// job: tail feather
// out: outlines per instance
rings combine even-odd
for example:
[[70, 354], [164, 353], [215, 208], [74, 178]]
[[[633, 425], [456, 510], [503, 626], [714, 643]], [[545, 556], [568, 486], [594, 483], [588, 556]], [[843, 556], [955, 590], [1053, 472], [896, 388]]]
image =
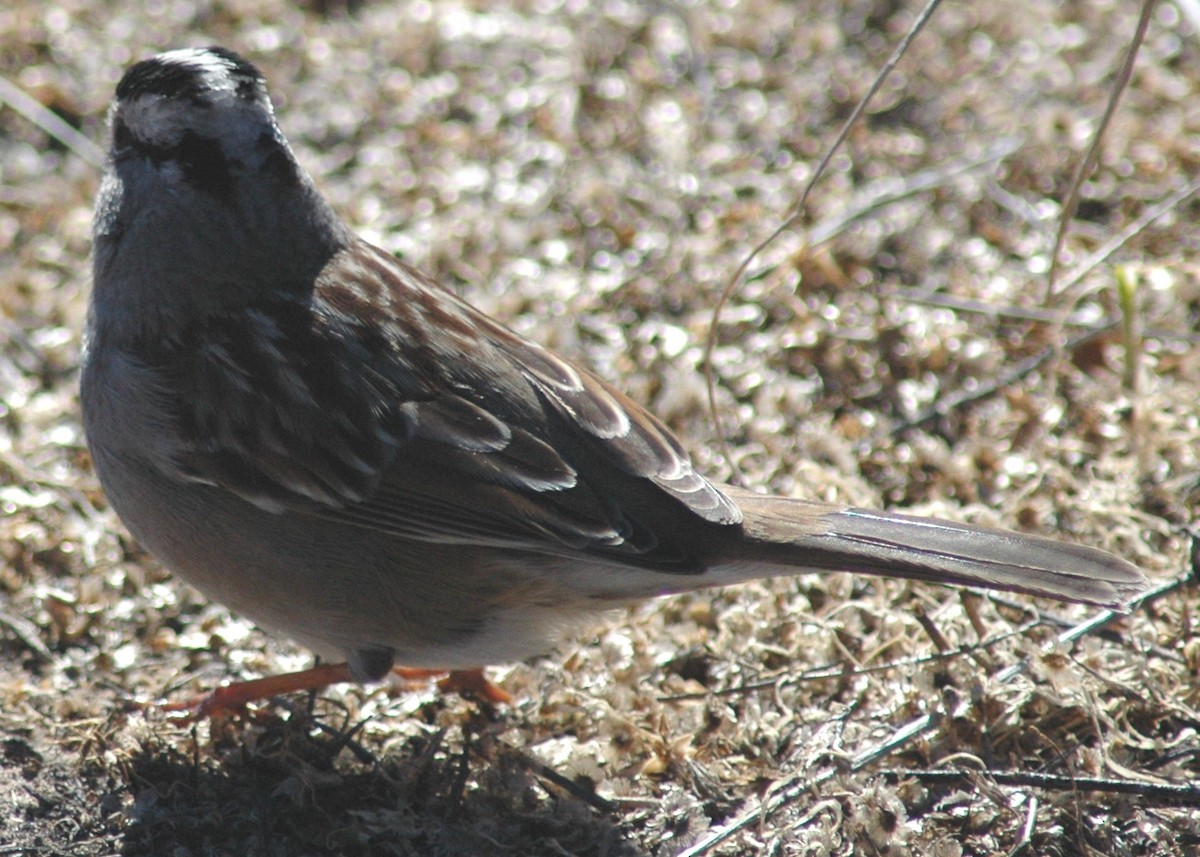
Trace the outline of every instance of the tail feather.
[[926, 518], [730, 491], [745, 516], [738, 559], [780, 566], [780, 574], [795, 573], [804, 569], [843, 571], [1013, 591], [1119, 609], [1149, 585], [1139, 568], [1102, 550], [1038, 536]]

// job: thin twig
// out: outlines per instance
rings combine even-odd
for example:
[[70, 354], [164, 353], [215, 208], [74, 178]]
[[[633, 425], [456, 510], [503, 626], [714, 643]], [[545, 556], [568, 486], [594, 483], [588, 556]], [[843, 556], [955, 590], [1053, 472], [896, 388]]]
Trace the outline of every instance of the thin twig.
[[739, 696], [748, 693], [790, 686], [808, 682], [847, 678], [891, 671], [947, 661], [989, 649], [1010, 638], [1019, 636], [1044, 623], [1040, 618], [975, 643], [917, 657], [905, 658], [880, 664], [850, 668], [841, 663], [832, 663], [808, 669], [798, 675], [783, 673], [773, 678], [741, 684], [731, 687], [692, 693], [684, 693], [658, 697], [657, 701], [664, 703], [701, 700], [713, 698]]
[[1034, 772], [983, 770], [918, 770], [888, 769], [878, 773], [893, 780], [916, 779], [923, 783], [949, 785], [967, 782], [982, 775], [1002, 786], [1029, 787], [1047, 791], [1093, 792], [1132, 795], [1145, 801], [1150, 800], [1168, 804], [1200, 806], [1200, 785], [1159, 783], [1136, 780], [1075, 776]]
[[[1094, 313], [1085, 311], [1071, 314], [1064, 318], [1058, 312], [1038, 308], [991, 304], [984, 301], [969, 299], [927, 289], [915, 290], [909, 287], [885, 285], [881, 287], [881, 294], [913, 304], [949, 309], [958, 313], [985, 316], [991, 319], [1056, 324], [1071, 328], [1091, 328], [1097, 326], [1110, 326], [1117, 323], [1117, 319], [1107, 316], [1097, 318]], [[1145, 338], [1173, 342], [1200, 344], [1200, 332], [1147, 327], [1143, 332]]]
[[1030, 846], [1040, 802], [1036, 796], [1030, 796], [1027, 809], [1025, 822], [1023, 823], [1017, 843], [1009, 852], [1008, 857], [1014, 857]]
[[1144, 0], [1135, 33], [1129, 46], [1104, 112], [1085, 156], [1079, 163], [1063, 205], [1048, 272], [1045, 299], [1047, 306], [1058, 291], [1056, 284], [1060, 256], [1069, 226], [1077, 210], [1083, 182], [1094, 167], [1104, 135], [1108, 128], [1121, 98], [1128, 86], [1139, 49], [1144, 40], [1155, 4], [1155, 0]]
[[[868, 450], [883, 436], [896, 435], [935, 419], [945, 417], [952, 411], [987, 398], [1021, 380], [1047, 363], [1059, 353], [1068, 352], [1116, 329], [1120, 323], [1119, 319], [1107, 318], [1091, 325], [1089, 330], [1067, 341], [1062, 347], [1050, 346], [1012, 367], [1006, 372], [985, 385], [946, 396], [916, 416], [898, 423], [857, 445], [859, 455]], [[1119, 233], [1091, 254], [1064, 282], [1064, 289], [1076, 283], [1154, 222], [1200, 192], [1200, 182], [1194, 182], [1151, 207]], [[1054, 311], [988, 307], [982, 303], [957, 300], [949, 295], [935, 299], [928, 291], [911, 296], [894, 289], [891, 294], [905, 300], [941, 304], [961, 311], [993, 314], [998, 317], [1010, 316], [1031, 321], [1081, 326], [1081, 322], [1055, 315]], [[1193, 341], [1195, 334], [1146, 330], [1145, 336], [1169, 340], [1178, 339]]]
[[1119, 321], [1113, 320], [1071, 338], [1062, 348], [1054, 346], [1047, 346], [1037, 353], [1019, 362], [987, 383], [971, 390], [962, 390], [938, 399], [933, 405], [916, 415], [892, 425], [856, 445], [856, 453], [861, 456], [874, 447], [883, 436], [894, 436], [933, 420], [943, 418], [953, 411], [984, 399], [1021, 380], [1046, 364], [1062, 351], [1070, 351], [1108, 333], [1119, 325]]
[[[839, 768], [828, 768], [815, 775], [801, 773], [790, 778], [758, 806], [743, 812], [726, 826], [711, 832], [698, 843], [679, 853], [676, 857], [701, 857], [739, 832], [758, 822], [807, 793], [832, 779], [839, 772]], [[940, 720], [940, 715], [926, 714], [911, 721], [898, 728], [888, 737], [850, 759], [844, 767], [851, 772], [860, 771], [935, 727]], [[1104, 610], [1056, 636], [1056, 645], [1072, 642], [1122, 615], [1118, 611]], [[1142, 594], [1129, 606], [1132, 611], [1180, 588], [1192, 580], [1192, 573], [1187, 574], [1162, 584]], [[1007, 683], [1027, 669], [1029, 658], [997, 672], [991, 681], [995, 683]]]
[[[975, 389], [946, 396], [918, 415], [894, 425], [857, 446], [860, 455], [867, 450], [883, 436], [894, 435], [947, 415], [952, 411], [991, 396], [1042, 367], [1059, 353], [1068, 352], [1116, 329], [1121, 322], [1117, 319], [1106, 319], [1095, 324], [1086, 332], [1069, 340], [1061, 347], [1050, 346], [1012, 367], [1006, 373]], [[1146, 210], [1134, 221], [1090, 255], [1064, 282], [1064, 289], [1076, 283], [1154, 222], [1200, 192], [1200, 181], [1190, 184]], [[1015, 314], [1023, 312], [1029, 320], [1063, 324], [1069, 323], [1069, 317], [1055, 319], [1053, 311], [1007, 310]], [[1160, 338], [1169, 339], [1187, 335], [1164, 332]], [[958, 307], [965, 311], [975, 311], [977, 307], [965, 305]], [[928, 293], [923, 293], [917, 300], [929, 300]], [[1044, 317], [1033, 317], [1039, 311]], [[954, 299], [946, 297], [947, 304]], [[1146, 331], [1147, 337], [1154, 334]]]
[[[815, 224], [805, 233], [808, 247], [818, 246], [836, 237], [856, 222], [886, 206], [924, 192], [942, 187], [955, 177], [1000, 162], [1020, 149], [1021, 137], [1011, 136], [996, 141], [977, 154], [950, 160], [907, 176], [891, 176], [875, 180], [854, 196], [846, 209]], [[752, 274], [747, 279], [755, 279], [756, 275]]]
[[715, 372], [711, 361], [720, 325], [720, 317], [724, 307], [740, 283], [744, 274], [755, 259], [781, 235], [799, 221], [805, 211], [808, 199], [816, 183], [826, 170], [834, 155], [841, 146], [869, 103], [942, 1], [929, 0], [843, 125], [833, 143], [826, 152], [803, 191], [799, 201], [789, 217], [751, 250], [739, 265], [720, 294], [713, 309], [703, 357], [709, 408], [722, 454], [730, 469], [731, 481], [740, 483], [740, 476], [719, 417], [716, 399]]
[[1154, 222], [1200, 192], [1200, 180], [1190, 184], [1145, 210], [1141, 215], [1094, 251], [1060, 284], [1059, 291], [1063, 291], [1073, 286], [1144, 230]]
[[[805, 232], [805, 246], [810, 249], [826, 243], [841, 234], [854, 224], [885, 207], [923, 193], [940, 188], [956, 177], [1000, 162], [1018, 150], [1022, 141], [1018, 136], [1003, 138], [976, 154], [951, 159], [907, 176], [889, 176], [871, 181], [859, 190], [844, 209], [812, 225]], [[744, 282], [753, 282], [763, 279], [779, 267], [772, 263], [744, 274]]]

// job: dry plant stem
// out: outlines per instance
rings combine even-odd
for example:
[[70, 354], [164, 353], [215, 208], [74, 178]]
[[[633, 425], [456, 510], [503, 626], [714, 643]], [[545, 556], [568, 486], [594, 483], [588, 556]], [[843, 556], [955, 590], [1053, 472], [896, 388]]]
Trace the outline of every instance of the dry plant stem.
[[[1009, 319], [1017, 321], [1030, 321], [1048, 324], [1059, 324], [1068, 328], [1094, 330], [1101, 328], [1108, 330], [1117, 322], [1111, 317], [1105, 317], [1097, 321], [1094, 317], [1070, 316], [1063, 320], [1050, 311], [1013, 306], [1000, 306], [928, 291], [909, 294], [904, 287], [894, 287], [881, 290], [888, 296], [914, 304], [941, 307], [960, 313], [986, 316], [990, 319]], [[1155, 327], [1145, 327], [1142, 338], [1184, 343], [1195, 345], [1200, 344], [1200, 332], [1171, 330]]]
[[[675, 857], [702, 857], [739, 832], [763, 820], [770, 815], [834, 778], [842, 768], [857, 772], [871, 765], [937, 726], [941, 719], [941, 714], [928, 714], [917, 718], [898, 728], [887, 738], [846, 761], [842, 767], [831, 767], [811, 776], [806, 772], [788, 779], [759, 805], [744, 812], [726, 826], [712, 832], [701, 841], [679, 853]], [[1055, 640], [1056, 645], [1072, 642], [1123, 615], [1114, 611], [1105, 610], [1058, 635]], [[1194, 568], [1188, 574], [1165, 583], [1143, 594], [1130, 608], [1136, 609], [1180, 588], [1191, 581]], [[1027, 659], [1006, 668], [991, 677], [993, 683], [1006, 683], [1024, 671], [1029, 663]], [[1139, 783], [1137, 787], [1154, 788], [1155, 784]]]
[[[867, 105], [939, 4], [933, 0], [923, 10], [847, 120], [810, 179], [793, 214], [748, 254], [724, 288], [713, 310], [703, 358], [708, 405], [722, 453], [730, 469], [731, 480], [741, 482], [717, 408], [715, 375], [711, 357], [715, 347], [723, 308], [741, 282], [753, 260], [800, 218], [813, 187]], [[1046, 295], [1047, 301], [1055, 291], [1058, 261], [1069, 222], [1073, 218], [1083, 180], [1095, 160], [1104, 133], [1127, 86], [1154, 7], [1154, 0], [1145, 0], [1134, 37], [1127, 52], [1105, 112], [1087, 154], [1076, 173], [1062, 215], [1051, 262]], [[1055, 356], [1056, 349], [1048, 349], [1021, 364], [1002, 378], [977, 390], [940, 400], [921, 414], [890, 429], [888, 434], [896, 434], [947, 414], [955, 409], [990, 396], [1039, 368]], [[1194, 183], [1150, 209], [1088, 259], [1064, 282], [1063, 289], [1073, 284], [1157, 219], [1200, 191], [1200, 183]], [[892, 200], [888, 194], [882, 194], [849, 216], [843, 216], [820, 232], [820, 240], [827, 240], [863, 214]], [[1065, 345], [1067, 351], [1113, 329], [1118, 322], [1110, 321]], [[1005, 154], [1010, 141], [1003, 141], [977, 161], [988, 162]], [[1064, 323], [1061, 314], [1048, 314], [1046, 321]], [[818, 243], [815, 229], [808, 237], [810, 244]], [[878, 435], [860, 449], [878, 440]]]
[[1144, 0], [1136, 29], [1119, 72], [1104, 113], [1093, 137], [1085, 157], [1080, 161], [1064, 202], [1050, 262], [1044, 301], [1047, 306], [1060, 290], [1056, 288], [1059, 260], [1069, 226], [1077, 211], [1082, 184], [1095, 165], [1101, 143], [1121, 98], [1129, 83], [1136, 58], [1146, 33], [1156, 0]]
[[1036, 354], [1020, 362], [1010, 370], [976, 389], [948, 395], [938, 400], [930, 407], [911, 418], [899, 422], [872, 436], [855, 447], [857, 454], [861, 455], [873, 448], [881, 437], [898, 435], [932, 420], [944, 417], [954, 410], [989, 397], [1022, 379], [1049, 362], [1059, 354], [1068, 352], [1097, 338], [1118, 327], [1121, 322], [1113, 320], [1072, 338], [1063, 347], [1049, 346]]
[[[987, 147], [979, 154], [948, 160], [933, 167], [919, 171], [908, 176], [882, 178], [871, 182], [854, 195], [846, 209], [811, 226], [805, 236], [809, 248], [818, 246], [838, 236], [855, 223], [889, 205], [922, 193], [943, 187], [959, 175], [999, 163], [1019, 150], [1022, 140], [1017, 137], [1005, 137]], [[772, 268], [749, 275], [747, 279], [757, 279]]]
[[735, 484], [741, 484], [741, 477], [720, 420], [716, 400], [715, 375], [711, 359], [716, 343], [722, 310], [738, 286], [753, 260], [799, 220], [805, 211], [808, 199], [816, 183], [824, 173], [836, 152], [841, 146], [869, 103], [940, 4], [942, 0], [928, 0], [926, 5], [876, 76], [868, 90], [852, 111], [806, 185], [792, 214], [763, 240], [750, 251], [730, 278], [713, 308], [702, 361], [704, 368], [709, 409], [717, 439], [730, 471], [730, 479]]
[[82, 134], [53, 112], [6, 78], [0, 76], [0, 105], [6, 104], [25, 119], [80, 158], [95, 167], [102, 167], [105, 160], [104, 152], [91, 140]]
[[1152, 223], [1200, 193], [1200, 181], [1195, 181], [1147, 209], [1121, 231], [1099, 247], [1082, 262], [1059, 286], [1060, 292], [1071, 288], [1135, 237], [1145, 231]]
[[[330, 685], [356, 681], [346, 663], [316, 665], [310, 669], [233, 683], [219, 687], [209, 693], [186, 701], [164, 704], [161, 709], [171, 714], [178, 714], [183, 722], [190, 722], [198, 719], [228, 717], [242, 712], [249, 703], [284, 694], [321, 689]], [[445, 676], [437, 683], [440, 690], [477, 698], [493, 704], [506, 704], [512, 701], [511, 695], [487, 681], [481, 670], [443, 671], [396, 667], [392, 672], [404, 681], [422, 681], [438, 676]]]
[[940, 653], [950, 651], [953, 647], [934, 622], [918, 603], [913, 612], [914, 617]]
[[1144, 801], [1165, 804], [1200, 806], [1200, 784], [1172, 784], [1121, 779], [1073, 776], [1032, 772], [992, 770], [937, 770], [885, 769], [878, 773], [895, 780], [915, 779], [923, 783], [946, 785], [962, 784], [982, 774], [997, 785], [1036, 788], [1047, 791], [1087, 791], [1137, 796]]
[[1141, 277], [1137, 271], [1128, 266], [1118, 265], [1114, 272], [1121, 310], [1122, 336], [1124, 349], [1123, 386], [1126, 391], [1135, 401], [1135, 422], [1137, 417], [1136, 402], [1139, 391], [1140, 359], [1143, 339], [1141, 309], [1138, 297]]
[[1033, 831], [1036, 823], [1037, 813], [1040, 803], [1036, 796], [1029, 798], [1026, 819], [1021, 829], [1018, 841], [1009, 852], [1009, 857], [1014, 857], [1026, 849], [1031, 843]]
[[658, 701], [665, 703], [737, 696], [752, 692], [816, 681], [825, 681], [911, 668], [927, 664], [947, 661], [964, 656], [975, 657], [1006, 640], [1026, 633], [1044, 622], [1040, 618], [1025, 623], [1006, 632], [990, 636], [976, 643], [965, 645], [919, 657], [905, 658], [874, 665], [848, 668], [842, 663], [835, 663], [809, 669], [798, 675], [779, 674], [771, 679], [746, 683], [718, 690], [679, 694], [657, 697]]
[[[1110, 319], [1096, 325], [1090, 325], [1085, 333], [1067, 341], [1061, 348], [1049, 347], [1022, 362], [997, 379], [972, 391], [947, 395], [916, 416], [893, 426], [857, 447], [860, 454], [869, 449], [884, 435], [895, 435], [936, 418], [944, 417], [952, 411], [991, 396], [1040, 368], [1061, 352], [1066, 353], [1121, 325], [1118, 319]], [[1064, 289], [1076, 283], [1158, 219], [1200, 193], [1200, 182], [1194, 182], [1147, 210], [1136, 220], [1089, 256], [1064, 282]], [[916, 302], [936, 303], [962, 311], [985, 313], [1067, 326], [1072, 324], [1069, 317], [1049, 310], [1033, 310], [991, 307], [978, 302], [959, 301], [951, 296], [935, 296], [925, 291], [914, 296], [893, 292], [899, 297]], [[1159, 338], [1179, 338], [1177, 333], [1163, 332]], [[1147, 330], [1145, 336], [1157, 336], [1156, 331]]]
[[[820, 246], [846, 231], [850, 226], [888, 206], [925, 192], [945, 187], [950, 181], [958, 176], [980, 168], [997, 164], [1018, 150], [1021, 142], [1018, 137], [1006, 137], [991, 145], [978, 154], [949, 160], [927, 169], [902, 177], [891, 176], [871, 181], [852, 197], [846, 208], [812, 225], [806, 232], [806, 247], [810, 249]], [[744, 274], [744, 281], [752, 282], [762, 279], [778, 268], [777, 264], [770, 264]]]

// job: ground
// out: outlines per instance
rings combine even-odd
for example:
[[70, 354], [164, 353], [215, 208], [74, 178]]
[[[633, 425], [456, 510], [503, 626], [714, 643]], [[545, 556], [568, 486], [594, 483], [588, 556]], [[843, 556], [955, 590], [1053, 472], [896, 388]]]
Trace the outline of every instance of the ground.
[[[497, 709], [432, 688], [341, 688], [266, 704], [250, 717], [180, 726], [144, 703], [309, 663], [307, 652], [265, 635], [174, 579], [125, 534], [92, 475], [78, 417], [77, 373], [89, 282], [89, 222], [111, 89], [128, 63], [168, 47], [223, 43], [262, 67], [296, 155], [354, 227], [528, 335], [594, 368], [665, 418], [708, 474], [777, 492], [1002, 525], [1104, 547], [1140, 565], [1156, 585], [1188, 578], [1200, 452], [1200, 204], [1184, 195], [1200, 172], [1200, 37], [1177, 5], [1162, 2], [1065, 242], [1058, 286], [1046, 287], [1059, 210], [1135, 28], [1134, 4], [975, 2], [940, 7], [818, 183], [799, 224], [752, 264], [719, 318], [713, 360], [719, 425], [706, 407], [703, 349], [719, 294], [751, 248], [788, 217], [816, 163], [916, 13], [913, 4], [780, 0], [425, 2], [15, 3], [0, 15], [0, 394], [0, 854], [257, 855], [1184, 854], [1200, 844], [1194, 783], [1200, 775], [1200, 645], [1192, 634], [1191, 590], [1181, 585], [1112, 620], [1067, 636], [1099, 611], [842, 575], [810, 575], [646, 603], [571, 630], [547, 656], [490, 672], [516, 701]], [[1092, 257], [1163, 202], [1163, 213], [1098, 262]]]

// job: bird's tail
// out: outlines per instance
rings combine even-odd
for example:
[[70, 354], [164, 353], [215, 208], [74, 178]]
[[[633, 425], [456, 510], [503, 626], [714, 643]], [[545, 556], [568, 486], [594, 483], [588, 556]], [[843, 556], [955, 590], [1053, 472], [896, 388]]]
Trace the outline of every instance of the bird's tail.
[[754, 494], [736, 489], [726, 489], [744, 513], [743, 537], [723, 570], [732, 577], [757, 577], [827, 570], [870, 574], [1011, 591], [1119, 609], [1149, 585], [1140, 570], [1128, 562], [1099, 549], [1037, 536], [939, 520]]

